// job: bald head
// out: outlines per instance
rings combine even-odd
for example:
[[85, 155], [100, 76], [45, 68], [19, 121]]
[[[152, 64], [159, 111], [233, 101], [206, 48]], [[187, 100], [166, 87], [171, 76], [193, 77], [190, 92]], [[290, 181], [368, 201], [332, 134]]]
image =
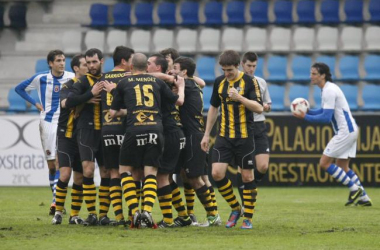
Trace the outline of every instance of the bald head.
[[144, 54], [140, 53], [135, 53], [132, 59], [132, 64], [134, 72], [135, 71], [146, 71], [147, 67], [147, 58]]

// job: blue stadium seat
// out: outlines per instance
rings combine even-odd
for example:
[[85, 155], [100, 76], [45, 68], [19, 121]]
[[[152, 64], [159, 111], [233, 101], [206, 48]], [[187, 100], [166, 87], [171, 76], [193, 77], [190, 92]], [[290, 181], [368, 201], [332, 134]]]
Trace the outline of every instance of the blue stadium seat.
[[260, 56], [257, 61], [257, 64], [256, 69], [254, 75], [259, 77], [264, 78], [264, 72], [263, 74], [264, 66], [264, 58], [260, 58]]
[[341, 75], [340, 80], [343, 81], [358, 81], [360, 77], [359, 76], [359, 57], [357, 56], [346, 55], [341, 58], [339, 64], [339, 68]]
[[182, 19], [182, 25], [199, 25], [199, 3], [194, 1], [186, 1], [181, 4], [181, 9], [180, 11]]
[[268, 58], [267, 68], [269, 75], [269, 76], [267, 80], [270, 82], [285, 82], [287, 79], [287, 58], [284, 56], [272, 56]]
[[322, 23], [329, 24], [337, 24], [340, 22], [339, 15], [339, 0], [324, 0], [321, 4], [321, 13], [323, 17], [322, 19]]
[[312, 60], [310, 57], [306, 56], [295, 56], [292, 61], [292, 63], [291, 67], [293, 72], [293, 76], [292, 80], [294, 81], [305, 82], [309, 82], [310, 78], [310, 68], [312, 64]]
[[137, 20], [136, 25], [139, 26], [149, 26], [153, 25], [153, 15], [152, 17], [153, 11], [153, 5], [152, 3], [144, 2], [137, 2], [135, 5], [135, 15]]
[[346, 23], [359, 23], [363, 22], [363, 0], [346, 0], [345, 3], [344, 8], [346, 15]]
[[357, 110], [358, 108], [357, 98], [358, 90], [358, 86], [356, 85], [347, 84], [343, 84], [339, 86], [344, 94], [351, 110]]
[[76, 72], [73, 72], [71, 68], [71, 64], [72, 58], [70, 57], [66, 57], [65, 60], [65, 71], [67, 71], [75, 73]]
[[228, 24], [237, 25], [243, 25], [246, 23], [245, 18], [244, 11], [245, 13], [245, 2], [243, 1], [231, 1], [227, 3], [227, 6], [226, 10], [228, 18]]
[[250, 3], [250, 7], [251, 23], [261, 25], [266, 25], [269, 23], [268, 16], [268, 2], [263, 0], [259, 0], [257, 1], [253, 1]]
[[131, 16], [130, 18], [131, 12], [131, 4], [127, 3], [118, 3], [113, 6], [113, 17], [114, 21], [113, 25], [119, 27], [123, 27], [132, 25], [131, 24]]
[[276, 17], [275, 22], [277, 24], [291, 24], [293, 23], [292, 16], [292, 11], [293, 1], [279, 0], [275, 2], [274, 7], [274, 12]]
[[313, 108], [321, 108], [321, 94], [322, 94], [321, 90], [318, 86], [314, 86], [314, 90], [313, 95], [315, 106], [314, 104]]
[[176, 4], [172, 2], [161, 2], [158, 6], [158, 16], [160, 20], [159, 25], [162, 26], [172, 26], [176, 25]]
[[216, 78], [215, 74], [215, 70], [216, 58], [214, 57], [206, 56], [202, 56], [198, 58], [196, 62], [197, 67], [197, 71], [200, 78], [201, 78], [207, 83], [212, 83], [215, 79]]
[[10, 7], [8, 14], [10, 22], [10, 27], [16, 29], [23, 29], [27, 27], [26, 15], [27, 9], [26, 5], [24, 4], [15, 4]]
[[107, 57], [105, 60], [104, 64], [103, 69], [104, 72], [108, 72], [112, 70], [114, 68], [114, 64], [113, 59], [112, 57]]
[[223, 3], [216, 1], [211, 1], [206, 3], [204, 11], [204, 12], [206, 19], [205, 25], [221, 25], [223, 24], [222, 15], [223, 7]]
[[[38, 94], [37, 90], [33, 89], [35, 90], [31, 90], [29, 94], [32, 98], [38, 102], [40, 99], [38, 95]], [[35, 112], [39, 112], [37, 108], [33, 105], [31, 105], [28, 110]]]
[[380, 110], [380, 100], [379, 96], [380, 90], [380, 85], [366, 84], [363, 89], [362, 96], [364, 102], [364, 106], [361, 108], [364, 110]]
[[46, 59], [39, 59], [36, 61], [35, 68], [35, 73], [43, 72], [45, 71], [49, 71], [50, 69]]
[[364, 60], [364, 68], [366, 72], [366, 75], [365, 80], [370, 81], [380, 81], [380, 55], [373, 55], [369, 54], [371, 55], [367, 55]]
[[25, 100], [20, 96], [16, 93], [15, 88], [11, 88], [8, 93], [8, 101], [9, 105], [8, 110], [9, 113], [18, 112], [22, 112], [27, 110], [27, 105]]
[[380, 22], [380, 1], [376, 0], [370, 0], [369, 5], [369, 11], [371, 16], [370, 21], [370, 22], [374, 22], [376, 23]]
[[91, 21], [90, 26], [96, 28], [103, 28], [108, 26], [108, 6], [104, 4], [96, 3], [95, 3], [91, 5], [90, 12]]
[[290, 102], [297, 98], [303, 98], [307, 100], [309, 99], [309, 92], [310, 88], [309, 85], [301, 85], [295, 84], [291, 86], [290, 85], [289, 94], [289, 98]]
[[315, 15], [315, 1], [311, 0], [300, 0], [297, 5], [298, 23], [307, 24], [313, 24], [316, 22]]
[[329, 65], [330, 71], [331, 72], [333, 79], [335, 75], [335, 65], [336, 61], [335, 56], [331, 56], [324, 55], [317, 57], [315, 62], [320, 62], [325, 63], [328, 67]]
[[270, 95], [272, 101], [271, 108], [273, 111], [280, 111], [285, 110], [284, 101], [285, 86], [282, 86], [271, 84], [267, 86], [269, 87], [268, 88]]
[[208, 110], [210, 106], [210, 102], [212, 94], [213, 88], [213, 86], [211, 85], [206, 85], [203, 89], [203, 102], [204, 104], [203, 111], [208, 111]]

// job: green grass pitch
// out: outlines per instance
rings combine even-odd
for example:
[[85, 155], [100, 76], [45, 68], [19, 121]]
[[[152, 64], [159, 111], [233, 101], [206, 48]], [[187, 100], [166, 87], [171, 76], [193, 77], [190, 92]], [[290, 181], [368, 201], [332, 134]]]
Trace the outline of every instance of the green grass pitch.
[[[223, 227], [200, 228], [196, 227], [165, 229], [132, 229], [127, 230], [122, 227], [85, 227], [78, 225], [68, 225], [68, 215], [64, 216], [62, 225], [51, 225], [52, 217], [48, 215], [51, 194], [47, 187], [30, 187], [20, 188], [0, 187], [0, 249], [101, 249], [105, 250], [124, 249], [173, 249], [180, 250], [185, 249], [206, 250], [235, 249], [364, 249], [380, 249], [380, 208], [377, 203], [380, 198], [380, 193], [377, 188], [368, 188], [367, 191], [373, 201], [374, 207], [344, 207], [348, 192], [348, 188], [273, 188], [265, 187], [259, 188], [258, 200], [253, 222], [254, 230], [243, 230], [238, 227], [230, 229]], [[217, 198], [220, 213], [224, 224], [228, 218], [230, 209], [218, 193]], [[197, 200], [195, 206], [197, 216], [199, 220], [205, 218], [205, 212]], [[154, 217], [156, 221], [162, 220], [157, 201], [154, 210]], [[81, 217], [86, 217], [86, 209], [84, 204], [81, 211]], [[70, 197], [68, 197], [65, 207], [69, 210]], [[108, 216], [113, 217], [112, 207]]]

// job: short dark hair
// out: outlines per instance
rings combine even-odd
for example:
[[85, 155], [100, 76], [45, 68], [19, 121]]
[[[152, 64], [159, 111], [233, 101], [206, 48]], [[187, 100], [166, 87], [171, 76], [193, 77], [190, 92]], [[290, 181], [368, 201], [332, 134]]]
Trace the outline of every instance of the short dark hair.
[[82, 54], [77, 54], [72, 58], [71, 63], [70, 65], [73, 72], [75, 73], [74, 66], [80, 67], [80, 59], [84, 58], [86, 57]]
[[113, 54], [113, 58], [114, 66], [121, 64], [122, 59], [128, 61], [135, 52], [133, 49], [123, 46], [117, 46], [114, 51]]
[[178, 57], [179, 59], [179, 54], [177, 50], [173, 48], [167, 48], [159, 52], [161, 54], [166, 57], [166, 56], [170, 54], [172, 59], [173, 59], [173, 61], [177, 59]]
[[92, 48], [90, 49], [85, 52], [85, 57], [91, 57], [95, 56], [96, 53], [98, 56], [98, 58], [99, 60], [103, 59], [103, 53], [98, 49], [96, 48]]
[[[47, 61], [49, 66], [49, 62], [54, 62], [55, 59], [57, 55], [64, 55], [64, 52], [60, 50], [52, 50], [48, 53], [47, 57]], [[51, 68], [50, 65], [49, 68]]]
[[257, 61], [258, 59], [258, 57], [256, 53], [254, 52], [248, 51], [250, 52], [246, 52], [243, 56], [242, 61], [244, 63], [246, 63], [247, 60], [253, 62]]
[[174, 62], [174, 63], [178, 63], [180, 65], [180, 69], [183, 70], [187, 70], [187, 76], [189, 77], [193, 77], [196, 67], [195, 61], [193, 59], [186, 57], [178, 57]]
[[143, 71], [147, 69], [147, 58], [144, 54], [140, 53], [136, 53], [133, 58], [132, 61], [132, 65], [135, 70], [138, 70]]
[[229, 66], [233, 65], [234, 66], [238, 66], [240, 63], [240, 58], [239, 53], [233, 50], [225, 50], [219, 57], [219, 64], [222, 66]]
[[154, 53], [156, 54], [153, 54], [149, 57], [155, 57], [155, 64], [161, 66], [161, 73], [165, 73], [166, 72], [168, 67], [168, 63], [165, 58], [165, 56], [159, 53]]
[[324, 63], [320, 62], [317, 62], [312, 65], [312, 68], [315, 68], [318, 72], [320, 75], [325, 74], [325, 80], [328, 81], [332, 82], [332, 74], [331, 74], [329, 66]]

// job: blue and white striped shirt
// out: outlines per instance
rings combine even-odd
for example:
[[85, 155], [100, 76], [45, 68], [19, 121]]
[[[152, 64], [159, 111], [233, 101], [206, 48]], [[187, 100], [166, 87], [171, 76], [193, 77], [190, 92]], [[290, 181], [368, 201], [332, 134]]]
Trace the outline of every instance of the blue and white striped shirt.
[[[36, 74], [30, 78], [18, 84], [15, 90], [19, 95], [27, 101], [34, 105], [38, 102], [42, 104], [44, 111], [40, 113], [40, 118], [45, 121], [54, 123], [58, 123], [58, 121], [60, 110], [60, 106], [59, 93], [62, 85], [71, 79], [75, 77], [75, 74], [71, 72], [65, 71], [63, 75], [59, 77], [56, 77], [51, 74], [51, 71], [44, 71]], [[26, 91], [33, 89], [37, 89], [38, 95], [40, 100], [34, 100]]]

